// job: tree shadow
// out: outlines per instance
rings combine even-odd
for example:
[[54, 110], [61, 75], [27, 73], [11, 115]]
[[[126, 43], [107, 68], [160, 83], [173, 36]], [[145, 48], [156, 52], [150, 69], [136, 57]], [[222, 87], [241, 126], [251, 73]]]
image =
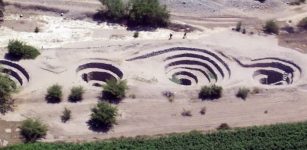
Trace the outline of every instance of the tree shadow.
[[101, 96], [100, 94], [99, 99], [102, 101], [106, 101], [113, 104], [119, 104], [121, 102], [122, 98], [119, 98], [115, 95], [110, 92], [106, 91], [102, 91]]
[[45, 100], [46, 100], [48, 104], [57, 104], [61, 102], [61, 99], [60, 98], [47, 95], [45, 96]]
[[22, 57], [18, 57], [14, 56], [9, 53], [6, 53], [4, 56], [4, 57], [6, 60], [15, 61], [19, 61], [23, 58]]
[[106, 13], [105, 13], [101, 11], [97, 11], [92, 17], [92, 20], [98, 23], [99, 24], [106, 22], [108, 24], [117, 24], [122, 26], [126, 26], [128, 31], [153, 31], [157, 29], [159, 27], [144, 25], [138, 25], [134, 23], [130, 22], [129, 21], [128, 17], [124, 17], [119, 19], [117, 19], [106, 17], [107, 16]]
[[105, 133], [109, 131], [113, 126], [110, 124], [104, 124], [99, 121], [95, 119], [92, 119], [87, 122], [87, 123], [89, 127], [90, 130], [97, 132], [103, 132]]

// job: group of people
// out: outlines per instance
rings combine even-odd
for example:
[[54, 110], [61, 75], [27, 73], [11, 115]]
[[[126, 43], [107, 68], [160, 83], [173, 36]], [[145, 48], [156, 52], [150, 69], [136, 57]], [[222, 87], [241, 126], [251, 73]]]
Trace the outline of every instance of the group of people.
[[[183, 36], [183, 39], [186, 39], [187, 37], [187, 32], [185, 32]], [[172, 40], [173, 35], [174, 34], [170, 33], [169, 38], [169, 40]]]

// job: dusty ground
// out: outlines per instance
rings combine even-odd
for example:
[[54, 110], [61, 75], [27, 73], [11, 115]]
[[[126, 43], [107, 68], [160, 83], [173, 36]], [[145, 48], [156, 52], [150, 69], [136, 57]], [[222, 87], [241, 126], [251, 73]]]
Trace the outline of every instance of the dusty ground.
[[[203, 16], [201, 12], [205, 7], [200, 7], [192, 18], [188, 12], [193, 6], [181, 10], [182, 5], [163, 1], [172, 9], [172, 21], [189, 24], [202, 29], [188, 34], [187, 39], [182, 39], [183, 33], [162, 29], [150, 32], [140, 31], [140, 37], [135, 40], [132, 36], [135, 31], [127, 31], [125, 27], [103, 23], [99, 24], [90, 20], [90, 16], [96, 12], [98, 2], [94, 0], [81, 1], [65, 0], [25, 0], [21, 2], [17, 0], [7, 0], [5, 21], [0, 29], [0, 37], [1, 57], [6, 53], [5, 47], [10, 39], [20, 39], [40, 48], [42, 55], [35, 60], [25, 60], [17, 62], [27, 70], [30, 76], [30, 81], [21, 88], [19, 93], [15, 95], [17, 106], [14, 111], [0, 117], [5, 123], [0, 122], [1, 135], [3, 130], [7, 128], [16, 129], [15, 123], [10, 123], [5, 121], [20, 121], [29, 117], [40, 118], [49, 125], [48, 137], [43, 141], [83, 141], [124, 136], [151, 135], [194, 130], [213, 130], [222, 123], [227, 123], [233, 127], [239, 127], [286, 122], [302, 121], [307, 119], [307, 109], [306, 92], [307, 88], [306, 71], [303, 67], [307, 64], [306, 54], [293, 50], [290, 44], [285, 43], [280, 46], [277, 37], [265, 35], [259, 31], [263, 23], [268, 18], [275, 18], [283, 23], [290, 20], [294, 22], [305, 16], [306, 5], [289, 7], [284, 2], [272, 1], [277, 4], [271, 9], [270, 4], [247, 12], [244, 4], [235, 7], [221, 0], [214, 2], [207, 3], [214, 11]], [[216, 83], [224, 87], [223, 98], [215, 101], [202, 101], [197, 98], [198, 91], [203, 84], [188, 86], [177, 85], [169, 80], [165, 72], [165, 58], [178, 53], [176, 52], [134, 61], [126, 61], [131, 58], [152, 52], [179, 46], [205, 49], [216, 54], [227, 63], [231, 71], [231, 76]], [[124, 74], [123, 78], [128, 81], [129, 89], [127, 96], [118, 106], [120, 113], [117, 125], [107, 133], [99, 133], [89, 130], [86, 123], [89, 118], [90, 110], [97, 102], [101, 89], [92, 87], [82, 81], [76, 70], [79, 65], [93, 58], [103, 58], [120, 68]], [[236, 63], [235, 59], [246, 62], [256, 58], [275, 57], [293, 62], [302, 68], [301, 73], [295, 72], [293, 83], [288, 85], [278, 86], [262, 85], [255, 81], [252, 68], [245, 68]], [[44, 98], [47, 87], [56, 83], [62, 85], [65, 93], [64, 100], [61, 104], [47, 104]], [[85, 99], [80, 103], [72, 104], [67, 101], [70, 88], [75, 85], [83, 85], [86, 89]], [[238, 88], [245, 86], [251, 89], [260, 88], [260, 93], [250, 95], [246, 101], [235, 97]], [[241, 19], [248, 32], [254, 31], [253, 35], [234, 32], [230, 29]], [[72, 120], [65, 124], [61, 123], [60, 116], [65, 106], [72, 110]], [[175, 92], [175, 100], [171, 103], [161, 94], [165, 90]], [[191, 110], [193, 117], [183, 117], [180, 113], [184, 110]], [[4, 137], [0, 138], [9, 141], [9, 144], [16, 142], [16, 138]], [[198, 113], [202, 107], [206, 107], [207, 111], [205, 115]], [[38, 33], [32, 32], [37, 25], [42, 31]], [[174, 34], [173, 40], [168, 40], [169, 32]], [[285, 37], [280, 38], [295, 41], [294, 38]], [[64, 17], [59, 17], [61, 12], [65, 13]], [[20, 13], [24, 14], [23, 18], [18, 17]], [[137, 98], [132, 98], [128, 95], [135, 95]], [[303, 51], [306, 47], [300, 47]], [[227, 15], [230, 11], [232, 15]]]

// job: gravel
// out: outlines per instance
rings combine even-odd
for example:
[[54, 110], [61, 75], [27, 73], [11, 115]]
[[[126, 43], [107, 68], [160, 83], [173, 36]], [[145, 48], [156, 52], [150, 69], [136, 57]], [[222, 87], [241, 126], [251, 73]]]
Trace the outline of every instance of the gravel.
[[266, 0], [266, 2], [262, 3], [256, 0], [161, 0], [161, 3], [167, 5], [172, 12], [181, 13], [185, 13], [201, 15], [211, 15], [224, 14], [228, 12], [224, 10], [232, 9], [236, 9], [240, 11], [254, 11], [261, 10], [259, 11], [268, 10], [277, 10], [282, 8], [286, 6], [286, 3], [293, 1], [294, 0]]

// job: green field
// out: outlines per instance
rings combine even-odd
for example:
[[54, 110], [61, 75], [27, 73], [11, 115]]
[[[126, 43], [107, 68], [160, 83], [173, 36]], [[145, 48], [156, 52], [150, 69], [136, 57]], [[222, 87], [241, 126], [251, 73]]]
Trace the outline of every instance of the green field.
[[307, 121], [302, 123], [282, 124], [268, 126], [244, 128], [240, 128], [226, 131], [222, 131], [206, 134], [198, 132], [193, 132], [181, 134], [175, 134], [163, 137], [141, 138], [127, 138], [103, 141], [99, 142], [79, 144], [63, 143], [59, 143], [47, 144], [43, 143], [27, 144], [23, 144], [5, 148], [5, 150], [90, 150], [95, 149], [99, 150], [122, 149], [136, 149], [140, 150], [149, 149], [165, 150], [171, 149], [176, 150], [199, 149], [210, 149], [223, 150], [227, 149], [238, 150], [246, 149], [251, 150], [295, 150], [299, 149], [303, 150], [307, 150]]

